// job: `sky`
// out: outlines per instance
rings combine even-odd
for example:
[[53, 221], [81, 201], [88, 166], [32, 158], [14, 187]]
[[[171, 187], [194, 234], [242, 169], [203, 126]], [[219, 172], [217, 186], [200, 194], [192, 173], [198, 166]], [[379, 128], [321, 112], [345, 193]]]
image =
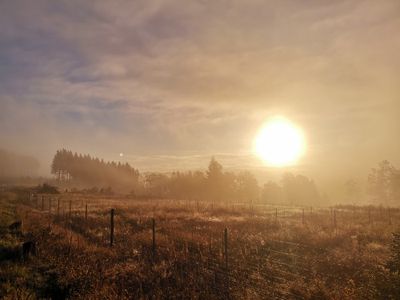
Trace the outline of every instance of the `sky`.
[[270, 171], [252, 152], [252, 142], [261, 125], [272, 116], [283, 116], [299, 126], [306, 136], [307, 151], [291, 170], [313, 176], [347, 176], [368, 170], [385, 158], [400, 167], [400, 2], [396, 0], [374, 1], [260, 1], [256, 0], [146, 1], [23, 1], [0, 1], [0, 148], [38, 157], [42, 174], [49, 174], [51, 160], [57, 149], [66, 148], [79, 153], [87, 153], [109, 160], [128, 162], [141, 170], [161, 170], [205, 169], [212, 155], [228, 169], [251, 169], [259, 172]]

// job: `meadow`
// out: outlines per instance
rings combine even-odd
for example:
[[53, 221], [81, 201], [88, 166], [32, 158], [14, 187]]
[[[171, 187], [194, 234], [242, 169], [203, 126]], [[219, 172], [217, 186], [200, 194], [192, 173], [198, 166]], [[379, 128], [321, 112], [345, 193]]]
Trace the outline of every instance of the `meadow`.
[[[396, 257], [394, 235], [399, 229], [400, 210], [395, 208], [366, 206], [296, 207], [242, 203], [219, 203], [162, 199], [135, 199], [124, 196], [102, 196], [91, 194], [65, 193], [57, 195], [33, 195], [29, 189], [12, 189], [1, 192], [0, 296], [5, 299], [34, 299], [41, 298], [64, 299], [168, 299], [172, 298], [213, 299], [398, 299], [400, 294], [399, 273], [392, 265]], [[21, 242], [28, 240], [36, 241], [36, 254], [21, 260], [18, 253]], [[16, 220], [23, 220], [22, 233], [11, 232], [6, 226]], [[114, 208], [113, 223], [110, 210]]]

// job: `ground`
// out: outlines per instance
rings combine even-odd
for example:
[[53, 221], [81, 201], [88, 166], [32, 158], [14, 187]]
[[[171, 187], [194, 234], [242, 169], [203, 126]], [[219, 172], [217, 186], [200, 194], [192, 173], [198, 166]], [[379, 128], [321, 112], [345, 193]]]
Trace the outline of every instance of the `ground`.
[[[32, 198], [29, 189], [13, 188], [0, 192], [1, 233], [0, 240], [0, 297], [7, 299], [65, 298], [80, 299], [160, 299], [164, 298], [241, 299], [399, 299], [399, 270], [389, 270], [388, 265], [394, 254], [391, 247], [393, 239], [392, 233], [398, 230], [400, 211], [394, 208], [366, 207], [305, 208], [264, 205], [237, 204], [158, 199], [133, 199], [122, 196], [105, 196], [64, 193], [59, 195], [44, 194]], [[21, 259], [21, 242], [29, 240], [36, 242], [37, 253], [26, 259]], [[17, 220], [23, 220], [22, 232], [11, 232], [7, 226]], [[110, 245], [111, 208], [115, 208], [113, 246]], [[155, 227], [153, 243], [153, 219]]]

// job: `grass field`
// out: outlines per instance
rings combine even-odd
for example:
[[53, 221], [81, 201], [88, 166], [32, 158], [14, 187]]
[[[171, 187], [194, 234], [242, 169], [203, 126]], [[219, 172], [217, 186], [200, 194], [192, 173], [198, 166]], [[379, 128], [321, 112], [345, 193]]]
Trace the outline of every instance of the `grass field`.
[[[400, 279], [398, 270], [390, 270], [391, 262], [396, 255], [393, 251], [393, 233], [399, 230], [400, 211], [394, 208], [362, 207], [307, 208], [258, 205], [148, 199], [140, 200], [114, 196], [105, 198], [94, 195], [66, 194], [31, 197], [28, 190], [14, 189], [0, 193], [1, 224], [0, 259], [0, 297], [7, 299], [65, 298], [82, 299], [145, 299], [178, 298], [213, 299], [400, 299]], [[36, 241], [37, 253], [26, 260], [19, 259], [20, 243], [27, 240]], [[23, 220], [22, 234], [12, 233], [6, 226], [16, 220]], [[115, 208], [113, 246], [110, 245], [111, 208]]]

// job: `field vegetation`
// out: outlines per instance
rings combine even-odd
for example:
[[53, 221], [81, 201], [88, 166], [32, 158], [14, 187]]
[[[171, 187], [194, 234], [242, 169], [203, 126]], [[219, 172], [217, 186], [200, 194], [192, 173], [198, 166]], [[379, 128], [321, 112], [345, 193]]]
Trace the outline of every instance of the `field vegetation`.
[[[222, 299], [399, 299], [400, 291], [398, 236], [392, 234], [399, 229], [400, 210], [392, 208], [367, 206], [305, 207], [261, 205], [156, 199], [133, 199], [127, 196], [70, 193], [54, 194], [33, 194], [32, 190], [15, 188], [1, 192], [1, 241], [0, 296], [6, 299], [36, 298], [113, 299], [187, 298]], [[34, 240], [36, 244], [36, 255], [25, 259], [20, 259], [20, 244], [27, 240]], [[11, 232], [6, 226], [16, 220], [23, 220], [22, 233]], [[114, 208], [114, 233], [112, 247], [110, 243], [111, 208]]]

